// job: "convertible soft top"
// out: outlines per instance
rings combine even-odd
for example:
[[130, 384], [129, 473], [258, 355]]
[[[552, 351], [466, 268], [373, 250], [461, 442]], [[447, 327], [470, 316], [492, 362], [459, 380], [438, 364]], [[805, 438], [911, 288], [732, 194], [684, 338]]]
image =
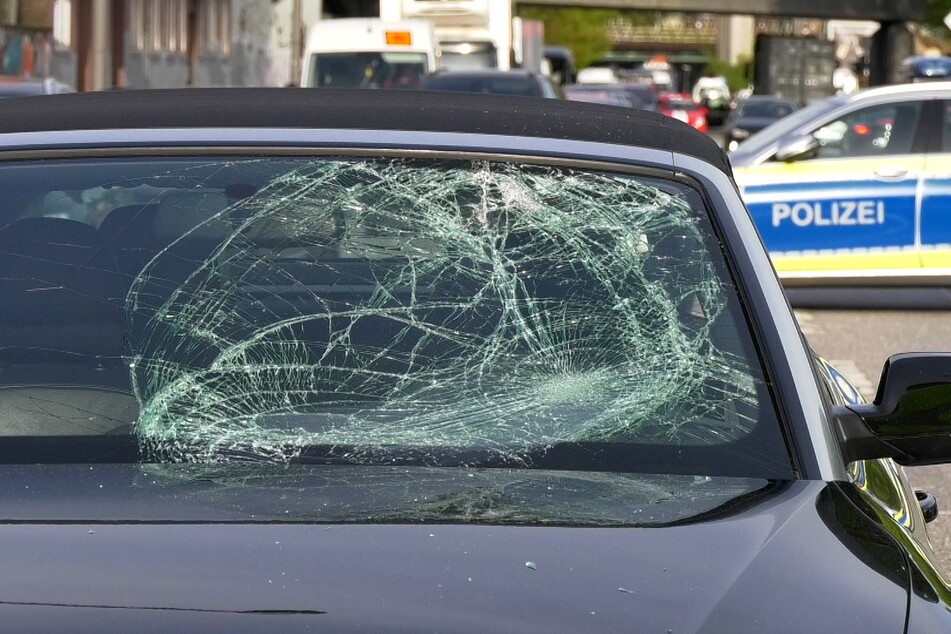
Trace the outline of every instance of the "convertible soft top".
[[712, 139], [673, 119], [657, 113], [593, 104], [527, 98], [401, 90], [397, 91], [291, 88], [220, 88], [112, 91], [46, 96], [0, 102], [0, 133], [20, 132], [146, 128], [244, 127], [379, 129], [493, 134], [596, 142], [637, 146], [686, 154], [705, 160], [728, 174], [732, 172], [726, 156]]

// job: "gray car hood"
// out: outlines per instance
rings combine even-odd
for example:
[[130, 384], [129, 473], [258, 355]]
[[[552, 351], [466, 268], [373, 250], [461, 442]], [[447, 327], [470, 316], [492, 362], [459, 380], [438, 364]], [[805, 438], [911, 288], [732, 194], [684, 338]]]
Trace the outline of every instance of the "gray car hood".
[[[0, 583], [0, 619], [12, 630], [212, 630], [245, 631], [310, 629], [412, 631], [633, 631], [656, 632], [733, 631], [901, 631], [905, 621], [908, 573], [899, 550], [839, 486], [815, 482], [773, 482], [724, 478], [670, 479], [663, 476], [624, 475], [655, 497], [631, 495], [627, 522], [600, 526], [591, 518], [551, 525], [521, 525], [503, 510], [494, 522], [485, 509], [468, 508], [468, 519], [442, 497], [446, 523], [417, 514], [434, 490], [416, 486], [437, 470], [408, 471], [390, 487], [362, 480], [355, 469], [334, 467], [317, 472], [324, 485], [308, 479], [225, 482], [220, 473], [204, 478], [127, 465], [120, 467], [7, 467], [0, 496], [0, 552], [6, 573]], [[599, 474], [568, 474], [568, 480], [542, 473], [545, 488], [576, 489], [578, 509], [597, 507], [596, 492], [570, 478], [600, 478]], [[511, 470], [472, 476], [513, 486], [516, 499], [521, 492]], [[344, 511], [348, 498], [359, 523], [320, 520]], [[385, 498], [406, 511], [403, 518], [382, 513]], [[656, 499], [660, 481], [667, 482], [668, 500]], [[349, 498], [333, 492], [334, 485], [348, 482]], [[573, 495], [565, 495], [557, 505], [571, 507]], [[380, 522], [363, 515], [372, 505]]]

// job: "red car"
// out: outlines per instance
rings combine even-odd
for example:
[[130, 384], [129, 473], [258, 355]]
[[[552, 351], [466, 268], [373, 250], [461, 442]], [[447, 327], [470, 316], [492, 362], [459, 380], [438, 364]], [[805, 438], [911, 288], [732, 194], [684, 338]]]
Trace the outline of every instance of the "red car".
[[683, 93], [672, 93], [668, 92], [658, 95], [658, 111], [689, 124], [700, 131], [707, 132], [709, 128], [707, 116], [707, 108], [694, 101], [691, 95]]

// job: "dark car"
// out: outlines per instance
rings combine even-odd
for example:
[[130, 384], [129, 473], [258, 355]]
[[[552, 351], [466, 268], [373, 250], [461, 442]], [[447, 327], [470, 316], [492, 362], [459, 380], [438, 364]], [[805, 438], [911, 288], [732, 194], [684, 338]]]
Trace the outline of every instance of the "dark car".
[[422, 92], [190, 89], [53, 96], [0, 104], [0, 472], [0, 616], [7, 631], [352, 631], [939, 632], [951, 629], [947, 587], [934, 561], [925, 523], [935, 515], [934, 497], [912, 491], [899, 466], [947, 462], [951, 456], [951, 355], [922, 353], [891, 357], [874, 404], [863, 404], [845, 378], [809, 351], [730, 173], [725, 155], [709, 137], [660, 114], [565, 101]]
[[654, 111], [658, 110], [659, 105], [657, 89], [652, 84], [642, 83], [626, 83], [622, 82], [616, 86], [620, 90], [631, 97], [641, 102], [643, 109]]
[[709, 110], [707, 117], [711, 125], [719, 125], [723, 124], [730, 111], [731, 93], [727, 78], [721, 75], [700, 77], [695, 84], [691, 93], [693, 100]]
[[578, 84], [571, 84], [562, 87], [563, 97], [567, 100], [618, 106], [629, 108], [643, 109], [643, 103], [636, 96], [621, 90], [618, 85]]
[[646, 84], [616, 83], [579, 83], [562, 87], [565, 99], [619, 105], [643, 110], [658, 111], [658, 96], [654, 87]]
[[793, 101], [785, 98], [763, 95], [752, 95], [739, 101], [727, 118], [723, 127], [724, 148], [729, 151], [735, 150], [738, 145], [754, 134], [775, 122], [789, 115], [797, 109], [797, 104]]
[[558, 85], [570, 84], [575, 81], [577, 73], [574, 54], [570, 48], [562, 46], [544, 46], [544, 57], [549, 69], [549, 75], [553, 84]]
[[545, 76], [537, 72], [524, 70], [504, 70], [481, 69], [477, 70], [455, 70], [439, 71], [424, 78], [418, 86], [423, 90], [491, 94], [530, 97], [557, 98], [559, 95], [557, 90]]

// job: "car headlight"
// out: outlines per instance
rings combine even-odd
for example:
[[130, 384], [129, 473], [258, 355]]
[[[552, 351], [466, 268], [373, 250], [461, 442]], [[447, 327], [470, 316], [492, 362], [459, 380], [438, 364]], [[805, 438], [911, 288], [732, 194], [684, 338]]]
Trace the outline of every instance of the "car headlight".
[[731, 133], [732, 137], [736, 139], [742, 140], [748, 138], [751, 133], [747, 130], [740, 128], [734, 128]]

